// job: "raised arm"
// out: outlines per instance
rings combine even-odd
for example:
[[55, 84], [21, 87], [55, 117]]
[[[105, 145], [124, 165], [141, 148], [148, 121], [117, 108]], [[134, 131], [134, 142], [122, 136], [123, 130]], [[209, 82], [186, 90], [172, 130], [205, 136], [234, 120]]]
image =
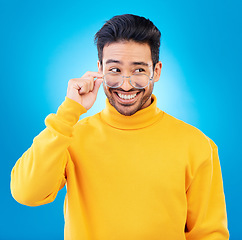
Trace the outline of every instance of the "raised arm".
[[41, 132], [38, 136], [34, 138], [32, 146], [28, 149], [16, 163], [11, 174], [11, 191], [14, 198], [22, 204], [32, 206], [40, 205], [52, 202], [55, 198], [60, 188], [64, 186], [65, 182], [65, 167], [70, 157], [67, 149], [71, 143], [72, 137], [73, 127], [78, 120], [80, 115], [86, 111], [84, 107], [69, 98], [66, 98], [62, 105], [58, 109], [57, 114], [51, 114], [45, 119], [46, 129]]
[[[81, 78], [70, 80], [68, 85], [67, 96], [65, 100], [59, 108], [56, 114], [51, 114], [45, 119], [46, 127], [38, 136], [34, 138], [32, 146], [28, 149], [16, 163], [11, 172], [11, 188], [12, 196], [19, 202], [24, 205], [35, 206], [45, 204], [53, 201], [55, 198], [58, 192], [65, 184], [66, 177], [65, 174], [65, 167], [70, 158], [68, 148], [72, 141], [72, 137], [74, 126], [79, 119], [80, 115], [84, 113], [92, 107], [96, 99], [97, 93], [102, 81], [100, 73], [88, 72]], [[95, 77], [98, 80], [94, 81]]]

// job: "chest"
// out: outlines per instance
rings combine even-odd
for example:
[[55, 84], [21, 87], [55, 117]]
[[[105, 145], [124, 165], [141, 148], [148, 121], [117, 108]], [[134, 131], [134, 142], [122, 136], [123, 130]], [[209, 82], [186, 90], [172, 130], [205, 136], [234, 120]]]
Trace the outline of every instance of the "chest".
[[75, 166], [77, 175], [83, 178], [96, 181], [105, 184], [116, 183], [116, 185], [134, 188], [142, 188], [142, 192], [146, 188], [162, 189], [167, 192], [172, 189], [177, 190], [179, 189], [183, 191], [185, 188], [185, 174], [187, 162], [188, 152], [186, 148], [174, 135], [166, 135], [159, 131], [155, 130], [125, 131], [117, 130], [105, 132], [105, 128], [100, 131], [94, 131], [88, 134], [84, 132], [85, 138], [77, 139], [70, 150], [71, 157]]

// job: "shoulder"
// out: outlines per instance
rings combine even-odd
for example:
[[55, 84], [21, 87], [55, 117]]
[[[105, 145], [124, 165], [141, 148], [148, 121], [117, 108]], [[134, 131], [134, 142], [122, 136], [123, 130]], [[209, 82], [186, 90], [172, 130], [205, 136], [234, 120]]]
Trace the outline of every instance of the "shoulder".
[[172, 135], [172, 139], [176, 142], [181, 146], [189, 150], [187, 151], [192, 155], [200, 155], [201, 158], [206, 158], [210, 156], [212, 151], [217, 148], [216, 144], [206, 135], [199, 129], [196, 127], [183, 121], [172, 116], [166, 113], [164, 113], [164, 123], [169, 132]]
[[199, 139], [207, 141], [208, 139], [208, 138], [201, 130], [194, 126], [179, 119], [168, 114], [164, 112], [164, 116], [163, 117], [164, 123], [169, 130], [174, 134], [186, 138], [190, 139], [191, 137], [194, 141], [194, 139]]
[[82, 119], [77, 122], [74, 128], [75, 130], [76, 131], [88, 128], [91, 129], [89, 128], [94, 128], [99, 127], [101, 123], [100, 118], [100, 113], [96, 113], [98, 114], [95, 114], [91, 116], [86, 117]]
[[199, 168], [203, 166], [207, 166], [210, 168], [213, 164], [213, 155], [218, 153], [217, 145], [215, 144], [213, 140], [203, 133], [201, 130], [194, 126], [165, 113], [164, 116], [164, 121], [167, 128], [171, 135], [170, 138], [170, 144], [172, 144], [174, 151], [178, 152], [181, 159], [186, 159], [187, 169], [193, 177]]

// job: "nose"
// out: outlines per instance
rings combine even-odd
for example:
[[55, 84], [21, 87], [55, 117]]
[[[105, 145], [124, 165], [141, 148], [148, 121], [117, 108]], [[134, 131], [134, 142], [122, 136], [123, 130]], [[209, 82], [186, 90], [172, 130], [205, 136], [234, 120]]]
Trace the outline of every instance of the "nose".
[[124, 90], [127, 91], [133, 88], [133, 87], [130, 83], [130, 76], [123, 76], [123, 83], [120, 87]]

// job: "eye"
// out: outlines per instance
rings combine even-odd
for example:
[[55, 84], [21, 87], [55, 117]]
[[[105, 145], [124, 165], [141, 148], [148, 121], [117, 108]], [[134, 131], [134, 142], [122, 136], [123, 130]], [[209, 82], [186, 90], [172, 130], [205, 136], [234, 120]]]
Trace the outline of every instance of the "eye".
[[112, 68], [108, 71], [116, 73], [118, 72], [121, 72], [119, 68]]
[[145, 69], [141, 68], [139, 68], [135, 70], [135, 73], [145, 72]]

